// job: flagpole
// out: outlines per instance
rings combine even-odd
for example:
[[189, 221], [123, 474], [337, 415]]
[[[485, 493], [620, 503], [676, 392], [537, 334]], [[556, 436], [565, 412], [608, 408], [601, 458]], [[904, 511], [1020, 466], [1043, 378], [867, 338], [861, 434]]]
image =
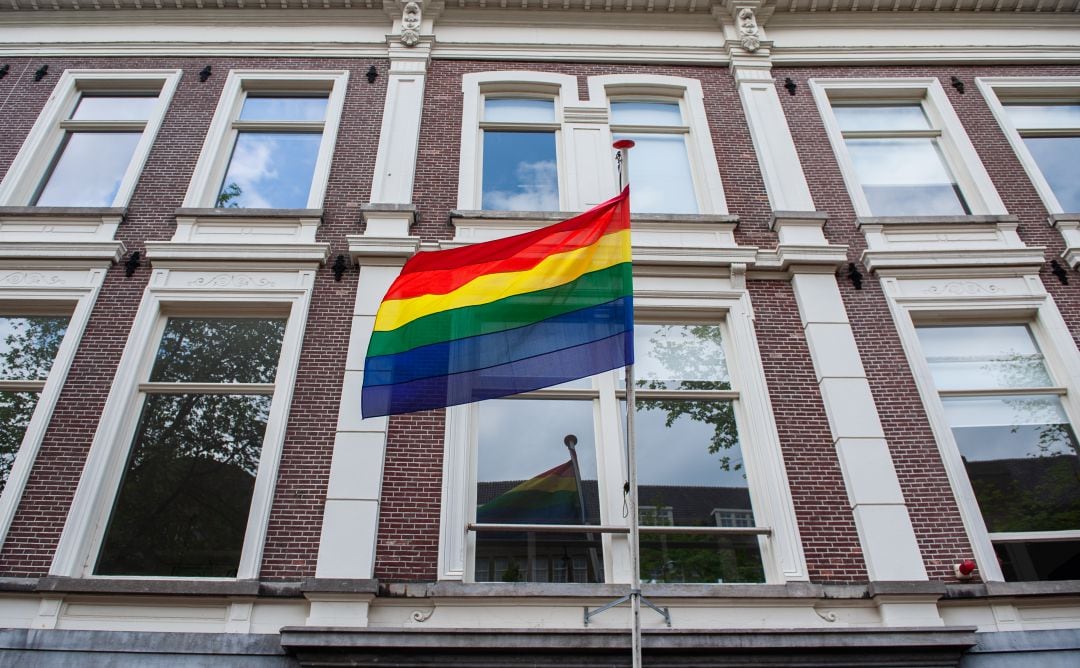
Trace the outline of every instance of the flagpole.
[[[636, 457], [636, 441], [634, 423], [636, 403], [634, 367], [631, 363], [625, 367], [626, 405], [626, 438], [627, 480], [624, 492], [626, 496], [629, 525], [630, 579], [630, 597], [632, 624], [632, 668], [642, 668], [641, 628], [640, 621], [641, 599], [638, 500]], [[635, 144], [632, 140], [623, 139], [614, 142], [613, 147], [618, 150], [619, 182], [620, 193], [629, 183], [629, 151]]]

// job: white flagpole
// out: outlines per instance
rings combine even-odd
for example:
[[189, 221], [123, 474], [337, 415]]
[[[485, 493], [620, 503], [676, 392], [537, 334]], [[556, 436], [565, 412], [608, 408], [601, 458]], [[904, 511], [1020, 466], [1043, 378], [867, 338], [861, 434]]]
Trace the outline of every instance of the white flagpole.
[[[632, 364], [625, 367], [626, 400], [627, 409], [626, 428], [627, 485], [625, 490], [629, 520], [629, 541], [631, 580], [629, 596], [631, 605], [632, 627], [632, 668], [642, 668], [641, 628], [640, 621], [641, 597], [639, 535], [638, 498], [634, 420], [636, 404], [634, 368]], [[631, 139], [617, 140], [613, 145], [619, 152], [619, 182], [620, 191], [628, 185], [629, 179], [628, 154], [634, 143]]]

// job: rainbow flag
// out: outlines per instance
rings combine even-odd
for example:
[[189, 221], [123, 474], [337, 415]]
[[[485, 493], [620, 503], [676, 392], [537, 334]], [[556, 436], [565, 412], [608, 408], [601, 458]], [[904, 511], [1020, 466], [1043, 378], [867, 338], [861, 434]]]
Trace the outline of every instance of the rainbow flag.
[[572, 460], [525, 481], [477, 508], [477, 523], [515, 523], [536, 524], [581, 523], [581, 507]]
[[450, 250], [419, 253], [408, 261], [380, 304], [365, 362], [361, 414], [366, 418], [456, 405], [543, 388], [633, 363], [629, 189], [625, 189], [619, 196], [568, 220], [525, 234]]

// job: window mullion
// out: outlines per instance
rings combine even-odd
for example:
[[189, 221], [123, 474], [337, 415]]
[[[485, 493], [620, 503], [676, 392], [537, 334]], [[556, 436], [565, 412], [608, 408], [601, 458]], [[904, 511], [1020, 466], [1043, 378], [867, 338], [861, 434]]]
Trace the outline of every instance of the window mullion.
[[908, 138], [939, 138], [942, 134], [940, 130], [929, 129], [925, 130], [850, 130], [842, 132], [842, 136], [846, 139], [885, 139]]
[[17, 392], [41, 392], [45, 385], [46, 380], [0, 380], [0, 391]]
[[139, 385], [139, 391], [149, 394], [183, 394], [187, 393], [198, 394], [258, 394], [273, 395], [275, 384], [259, 383], [178, 383], [146, 382]]
[[69, 120], [60, 121], [60, 128], [70, 131], [105, 132], [142, 132], [146, 126], [146, 121], [140, 120], [129, 121], [121, 120]]
[[638, 125], [611, 125], [612, 132], [617, 134], [628, 133], [657, 134], [689, 134], [690, 130], [689, 126], [660, 126]]
[[938, 390], [941, 397], [975, 397], [984, 396], [988, 397], [999, 396], [1034, 395], [1053, 395], [1064, 396], [1067, 392], [1066, 388], [1062, 387], [1050, 386], [1052, 387], [1022, 387], [1000, 388], [968, 389], [960, 389]]
[[313, 133], [322, 132], [325, 126], [325, 122], [319, 121], [253, 121], [233, 120], [232, 125], [233, 129], [241, 131], [284, 132], [298, 132]]

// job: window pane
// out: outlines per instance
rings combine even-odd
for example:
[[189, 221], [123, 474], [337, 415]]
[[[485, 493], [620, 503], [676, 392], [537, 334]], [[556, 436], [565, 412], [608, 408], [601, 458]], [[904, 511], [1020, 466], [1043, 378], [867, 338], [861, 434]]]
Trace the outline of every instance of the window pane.
[[1045, 387], [1053, 385], [1044, 361], [1026, 325], [1003, 325], [996, 326], [919, 327], [917, 332], [938, 390]]
[[148, 120], [158, 104], [158, 96], [82, 96], [70, 119], [79, 121], [118, 120], [122, 121], [133, 120]]
[[525, 211], [553, 211], [559, 209], [559, 200], [555, 137], [555, 132], [525, 132], [484, 130], [482, 189], [482, 208], [488, 210]]
[[1080, 104], [1008, 104], [1003, 107], [1017, 129], [1059, 129], [1080, 128]]
[[270, 403], [270, 396], [210, 395], [185, 394], [181, 395], [147, 395], [126, 468], [94, 573], [101, 575], [236, 577]]
[[494, 122], [537, 123], [552, 123], [556, 121], [554, 101], [550, 99], [500, 98], [486, 98], [484, 102], [484, 120]]
[[1080, 137], [1027, 137], [1023, 140], [1065, 212], [1080, 212], [1080, 165], [1077, 158], [1080, 153]]
[[898, 131], [931, 129], [930, 125], [920, 104], [908, 104], [891, 106], [865, 105], [839, 105], [833, 107], [833, 111], [842, 131]]
[[141, 132], [69, 132], [35, 205], [40, 206], [73, 206], [106, 207], [111, 206], [141, 136]]
[[678, 102], [647, 102], [613, 101], [611, 105], [611, 124], [616, 125], [645, 125], [668, 126], [679, 126], [683, 124], [681, 111]]
[[151, 382], [228, 383], [274, 383], [286, 319], [224, 318], [170, 318], [167, 322], [150, 377]]
[[321, 133], [239, 132], [229, 166], [215, 205], [222, 208], [306, 208], [317, 158], [322, 137]]
[[1080, 527], [1080, 462], [1077, 455], [1077, 439], [1056, 396], [1011, 396], [1007, 397], [943, 398], [944, 408], [989, 532], [1074, 530]]
[[14, 392], [0, 391], [0, 493], [5, 488], [13, 464], [22, 442], [26, 428], [31, 418], [39, 397], [37, 392]]
[[66, 332], [69, 319], [65, 316], [0, 316], [0, 380], [45, 380], [51, 368], [56, 354]]
[[[639, 504], [656, 508], [670, 508], [672, 522], [656, 522], [678, 526], [725, 526], [725, 518], [753, 527], [753, 513], [731, 401], [666, 399], [654, 400], [638, 399], [635, 420], [639, 482]], [[714, 535], [643, 535], [640, 542], [642, 552], [641, 575], [643, 580], [661, 582], [764, 582], [764, 574], [757, 537], [722, 537]]]
[[[476, 518], [479, 523], [600, 524], [596, 471], [592, 401], [494, 400], [477, 404], [479, 426], [477, 464]], [[481, 532], [476, 535], [476, 581], [534, 581], [538, 578], [574, 577], [575, 569], [562, 562], [581, 558], [586, 568], [577, 571], [582, 581], [603, 582], [600, 534], [498, 533]], [[573, 452], [566, 446], [564, 438], [571, 433], [578, 440]]]
[[1080, 541], [1054, 541], [1052, 542], [1001, 543], [993, 545], [1006, 581], [1061, 580], [1073, 580], [1080, 579]]
[[644, 389], [667, 390], [730, 390], [731, 386], [723, 348], [720, 325], [636, 324], [634, 328], [635, 348], [635, 363], [634, 370], [638, 387]]
[[895, 139], [847, 139], [846, 143], [858, 177], [868, 201], [873, 215], [961, 215], [968, 212], [959, 190], [948, 171], [943, 158], [934, 140], [927, 138], [899, 138]]
[[698, 209], [685, 141], [685, 136], [681, 134], [669, 135], [617, 134], [614, 139], [631, 139], [636, 143], [630, 159], [631, 207], [634, 213], [674, 213], [690, 214], [697, 213]]
[[245, 100], [238, 119], [245, 121], [321, 121], [325, 120], [328, 97], [265, 97], [249, 95]]

